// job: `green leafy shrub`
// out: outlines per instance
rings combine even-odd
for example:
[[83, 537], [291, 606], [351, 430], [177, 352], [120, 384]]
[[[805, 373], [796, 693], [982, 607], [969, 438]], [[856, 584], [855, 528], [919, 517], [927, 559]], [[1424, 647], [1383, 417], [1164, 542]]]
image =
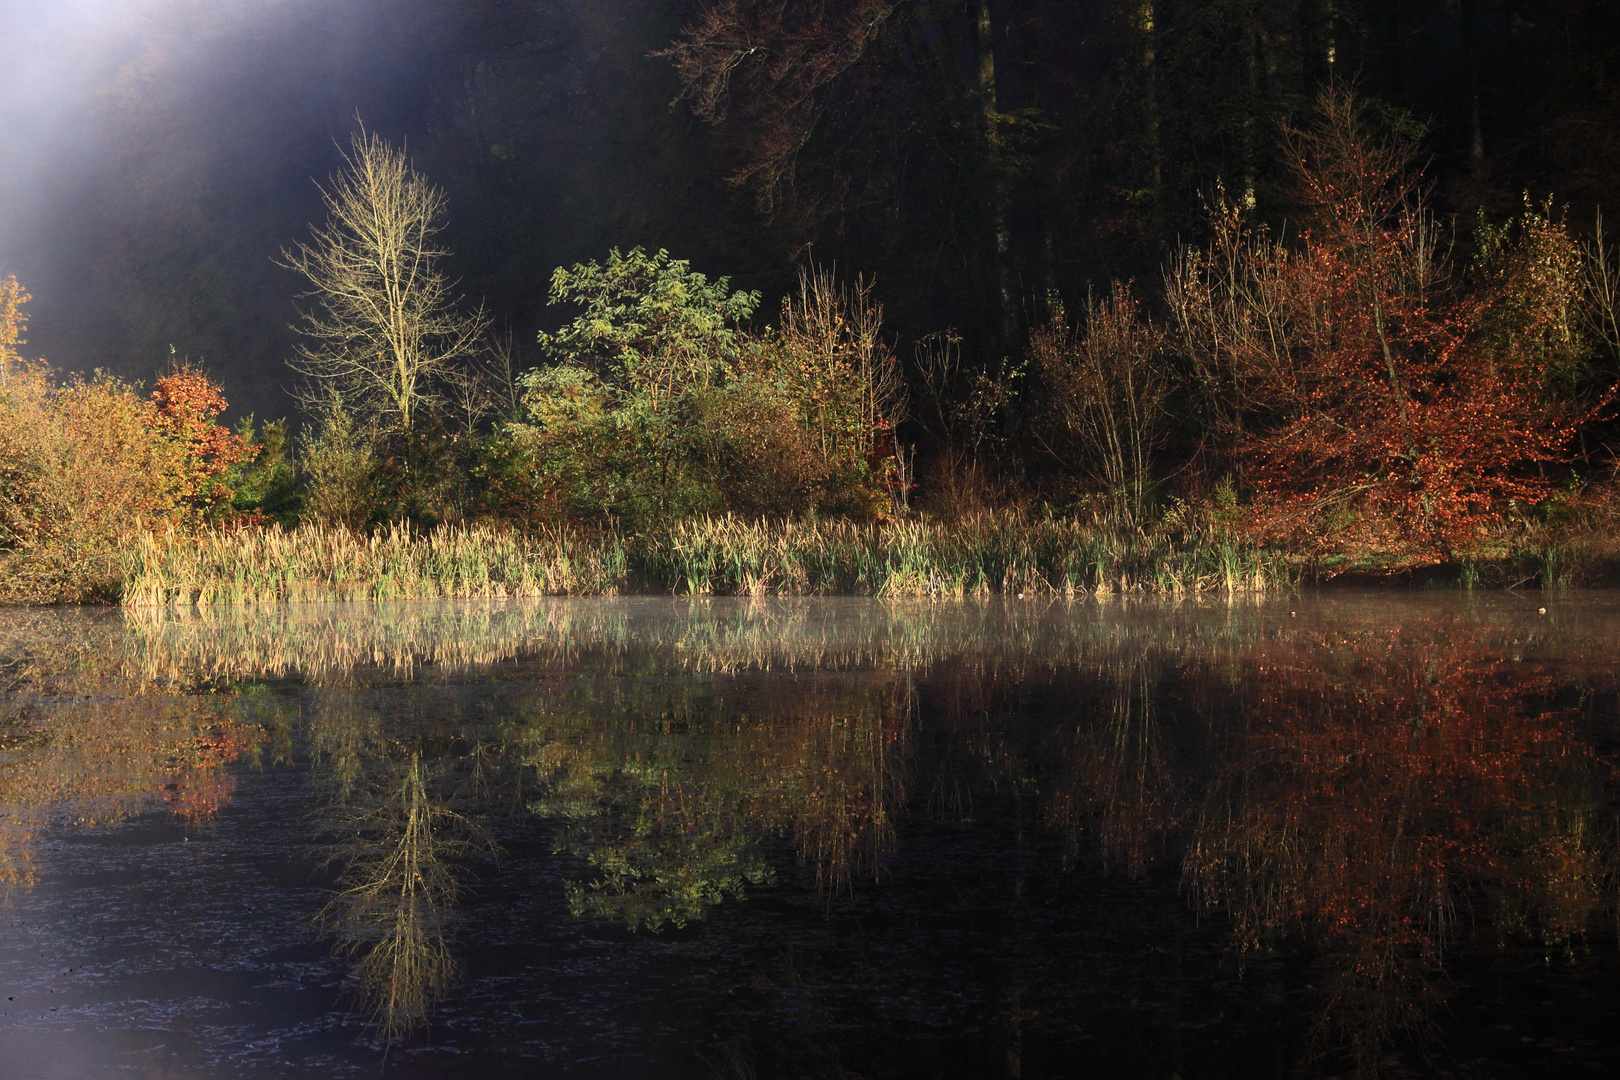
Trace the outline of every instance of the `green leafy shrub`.
[[726, 277], [712, 281], [667, 253], [636, 250], [554, 273], [551, 302], [578, 304], [581, 313], [556, 333], [540, 335], [540, 344], [553, 363], [523, 376], [522, 418], [502, 427], [482, 467], [495, 505], [515, 517], [612, 518], [634, 530], [719, 511], [784, 516], [820, 509], [871, 517], [887, 506], [886, 442], [903, 399], [898, 369], [881, 341], [881, 314], [864, 282], [843, 290], [825, 273], [805, 274], [799, 292], [784, 304], [781, 328], [756, 334], [743, 325], [759, 305], [757, 293], [732, 290]]
[[288, 423], [284, 420], [269, 421], [257, 429], [251, 414], [238, 425], [237, 436], [253, 456], [234, 469], [229, 481], [233, 490], [231, 505], [236, 514], [249, 521], [272, 521], [285, 526], [295, 524], [303, 508], [304, 500], [289, 452]]
[[305, 432], [300, 445], [300, 465], [307, 481], [306, 513], [317, 521], [362, 529], [381, 509], [385, 493], [381, 476], [375, 435], [359, 426], [337, 397], [333, 396], [314, 430]]

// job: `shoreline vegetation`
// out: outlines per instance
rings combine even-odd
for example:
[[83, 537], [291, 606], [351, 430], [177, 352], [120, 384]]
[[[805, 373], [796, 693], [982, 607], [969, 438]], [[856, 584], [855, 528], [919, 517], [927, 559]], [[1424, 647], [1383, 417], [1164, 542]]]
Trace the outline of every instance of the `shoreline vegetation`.
[[1204, 243], [1175, 253], [1156, 288], [1118, 279], [1069, 306], [1050, 290], [1022, 334], [985, 355], [948, 328], [913, 341], [906, 361], [886, 331], [874, 283], [809, 264], [763, 326], [761, 295], [642, 247], [553, 272], [548, 296], [566, 321], [536, 338], [542, 362], [527, 367], [443, 275], [446, 197], [379, 136], [361, 130], [324, 193], [329, 219], [281, 257], [306, 282], [296, 360], [304, 422], [220, 423], [228, 402], [201, 368], [177, 358], [150, 389], [104, 374], [66, 377], [18, 354], [28, 296], [14, 278], [0, 282], [0, 602], [174, 605], [637, 593], [922, 596], [1256, 593], [1347, 575], [1489, 586], [1594, 584], [1620, 568], [1620, 491], [1611, 450], [1620, 375], [1620, 254], [1602, 235], [1577, 239], [1548, 200], [1498, 224], [1481, 220], [1465, 256], [1431, 209], [1419, 145], [1335, 83], [1321, 93], [1313, 126], [1284, 129], [1296, 216], [1267, 223], [1217, 186], [1209, 195]]
[[1117, 593], [1250, 593], [1289, 587], [1299, 576], [1281, 554], [1232, 538], [1115, 528], [1101, 523], [1000, 511], [947, 523], [916, 521], [861, 524], [844, 520], [771, 522], [726, 516], [682, 522], [661, 535], [625, 537], [612, 533], [580, 534], [561, 528], [520, 532], [484, 524], [444, 525], [418, 534], [398, 525], [369, 534], [322, 525], [213, 530], [195, 536], [143, 534], [127, 553], [121, 598], [129, 606], [455, 598], [493, 598], [650, 593], [697, 595], [864, 595], [888, 597], [1019, 595], [1105, 596]]
[[428, 599], [517, 599], [549, 596], [684, 595], [859, 595], [896, 598], [1161, 596], [1264, 594], [1323, 580], [1403, 581], [1463, 587], [1561, 587], [1604, 584], [1616, 581], [1620, 554], [1599, 530], [1525, 530], [1440, 568], [1351, 567], [1334, 572], [1287, 553], [1213, 531], [1132, 529], [1101, 520], [1040, 517], [1006, 509], [948, 522], [751, 521], [729, 516], [683, 522], [662, 535], [629, 537], [555, 529], [515, 530], [485, 523], [442, 525], [423, 532], [396, 525], [369, 533], [320, 524], [213, 529], [195, 535], [143, 533], [124, 555], [120, 602], [129, 607], [164, 607]]

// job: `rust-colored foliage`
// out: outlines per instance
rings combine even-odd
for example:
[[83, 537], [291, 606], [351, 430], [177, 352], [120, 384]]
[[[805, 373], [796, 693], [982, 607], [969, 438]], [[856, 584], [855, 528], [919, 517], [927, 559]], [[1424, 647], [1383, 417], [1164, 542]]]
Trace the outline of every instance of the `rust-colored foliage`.
[[1596, 821], [1608, 768], [1573, 731], [1568, 713], [1550, 705], [1551, 681], [1529, 665], [1504, 661], [1462, 639], [1414, 645], [1397, 631], [1270, 650], [1245, 672], [1245, 725], [1194, 831], [1183, 873], [1197, 896], [1228, 909], [1239, 946], [1251, 950], [1299, 932], [1316, 948], [1325, 967], [1318, 982], [1327, 995], [1316, 1031], [1319, 1049], [1345, 1052], [1369, 1070], [1391, 1035], [1425, 1028], [1428, 1007], [1443, 994], [1442, 956], [1447, 939], [1461, 932], [1455, 911], [1481, 895], [1497, 934], [1532, 933], [1552, 944], [1588, 931], [1602, 902], [1603, 860]]
[[1519, 304], [1512, 336], [1492, 332], [1503, 297], [1538, 287], [1509, 260], [1472, 290], [1462, 288], [1439, 253], [1440, 231], [1429, 213], [1416, 144], [1398, 135], [1376, 135], [1352, 93], [1335, 86], [1322, 93], [1318, 123], [1289, 137], [1296, 199], [1304, 212], [1298, 244], [1285, 245], [1247, 227], [1240, 212], [1221, 203], [1215, 209], [1216, 243], [1209, 254], [1196, 253], [1171, 272], [1171, 304], [1204, 374], [1227, 379], [1235, 448], [1255, 489], [1259, 532], [1328, 550], [1355, 545], [1421, 558], [1446, 559], [1513, 501], [1535, 505], [1550, 491], [1547, 466], [1567, 461], [1575, 430], [1596, 413], [1596, 403], [1550, 393], [1549, 354], [1537, 344], [1567, 332], [1572, 313], [1558, 304]]
[[240, 437], [216, 421], [229, 405], [219, 387], [195, 368], [185, 367], [158, 380], [150, 396], [156, 427], [183, 449], [184, 456], [177, 494], [179, 502], [207, 515], [229, 501], [231, 491], [224, 481], [231, 468], [251, 457], [253, 451]]

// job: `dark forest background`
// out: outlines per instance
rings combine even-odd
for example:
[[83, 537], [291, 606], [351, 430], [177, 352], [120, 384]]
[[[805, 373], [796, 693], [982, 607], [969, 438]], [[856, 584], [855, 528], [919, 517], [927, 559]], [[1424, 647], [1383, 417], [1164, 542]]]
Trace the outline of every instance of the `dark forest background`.
[[1304, 120], [1325, 80], [1351, 81], [1390, 125], [1423, 135], [1438, 205], [1466, 249], [1481, 212], [1496, 220], [1550, 194], [1577, 234], [1590, 230], [1599, 207], [1620, 205], [1620, 6], [1611, 0], [873, 0], [722, 4], [752, 34], [722, 89], [700, 54], [705, 4], [656, 0], [286, 0], [256, 5], [160, 3], [120, 29], [116, 47], [60, 61], [80, 79], [73, 108], [55, 111], [13, 86], [1, 111], [11, 181], [0, 217], [0, 272], [17, 274], [33, 293], [28, 351], [71, 370], [105, 369], [148, 380], [177, 354], [206, 365], [239, 412], [286, 414], [295, 278], [272, 260], [321, 216], [318, 191], [357, 121], [408, 148], [418, 169], [449, 192], [453, 270], [522, 346], [563, 317], [544, 304], [551, 269], [633, 245], [664, 249], [766, 295], [767, 313], [805, 256], [874, 277], [896, 345], [948, 325], [961, 333], [969, 362], [989, 364], [1020, 351], [1051, 290], [1072, 299], [1118, 276], [1151, 296], [1168, 253], [1202, 237], [1202, 201], [1218, 184], [1274, 222], [1287, 217], [1279, 125]]

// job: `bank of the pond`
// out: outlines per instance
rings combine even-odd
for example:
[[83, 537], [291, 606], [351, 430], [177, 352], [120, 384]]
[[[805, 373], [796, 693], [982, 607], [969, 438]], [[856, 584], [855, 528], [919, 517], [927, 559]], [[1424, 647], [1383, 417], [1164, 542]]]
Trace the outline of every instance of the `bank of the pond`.
[[1045, 596], [1252, 594], [1289, 588], [1304, 582], [1475, 587], [1604, 585], [1620, 582], [1620, 535], [1587, 528], [1502, 534], [1443, 563], [1374, 553], [1326, 558], [1252, 542], [1223, 530], [1127, 527], [1105, 520], [999, 511], [948, 521], [913, 520], [864, 524], [841, 520], [760, 521], [724, 516], [683, 522], [652, 535], [580, 532], [564, 528], [516, 529], [481, 522], [425, 530], [396, 525], [370, 533], [323, 525], [231, 527], [194, 533], [144, 533], [97, 555], [92, 571], [41, 586], [29, 580], [61, 569], [22, 564], [17, 553], [0, 553], [0, 602], [108, 602], [145, 606], [669, 593], [698, 595]]
[[1298, 569], [1283, 554], [1229, 537], [1122, 528], [1075, 519], [998, 513], [945, 522], [750, 521], [729, 516], [684, 522], [656, 536], [587, 535], [560, 529], [523, 532], [477, 524], [444, 526], [423, 533], [396, 526], [369, 535], [319, 525], [221, 530], [194, 536], [144, 534], [126, 553], [122, 600], [127, 605], [154, 605], [402, 599], [520, 597], [666, 592], [693, 594], [850, 594], [874, 596], [1254, 592], [1285, 587], [1298, 579]]

